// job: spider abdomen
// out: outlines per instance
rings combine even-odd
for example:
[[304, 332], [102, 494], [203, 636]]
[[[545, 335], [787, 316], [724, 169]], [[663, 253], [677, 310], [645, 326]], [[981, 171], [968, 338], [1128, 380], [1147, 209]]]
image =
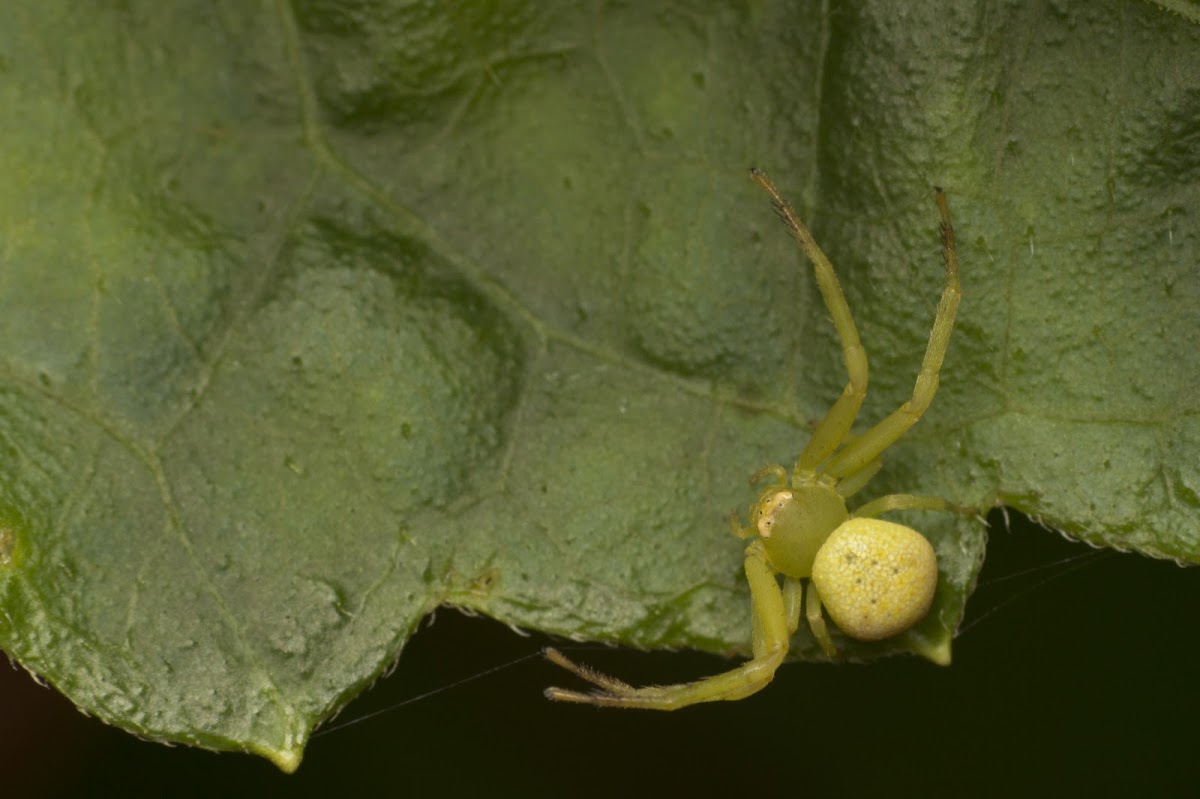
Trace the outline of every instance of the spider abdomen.
[[909, 527], [875, 518], [854, 518], [847, 521], [831, 534], [815, 557], [811, 577], [831, 618], [842, 631], [856, 639], [868, 641], [885, 639], [909, 629], [928, 613], [937, 587], [938, 569], [934, 550], [926, 538]]

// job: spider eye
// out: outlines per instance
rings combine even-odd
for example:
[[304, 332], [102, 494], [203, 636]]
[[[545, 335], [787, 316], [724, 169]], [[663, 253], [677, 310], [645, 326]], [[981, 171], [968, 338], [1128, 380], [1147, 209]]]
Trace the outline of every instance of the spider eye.
[[755, 513], [757, 530], [761, 538], [769, 538], [778, 516], [794, 499], [794, 493], [788, 489], [776, 493], [768, 499], [761, 502]]

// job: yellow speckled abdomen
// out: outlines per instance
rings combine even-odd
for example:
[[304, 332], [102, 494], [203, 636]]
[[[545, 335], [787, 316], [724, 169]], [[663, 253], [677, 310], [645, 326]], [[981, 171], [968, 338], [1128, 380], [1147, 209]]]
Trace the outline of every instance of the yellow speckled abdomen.
[[816, 556], [811, 577], [831, 618], [842, 631], [856, 639], [867, 641], [881, 640], [908, 630], [928, 613], [936, 590], [938, 574], [936, 555], [927, 539], [914, 530], [902, 525], [873, 518], [852, 518], [841, 525], [827, 540]]

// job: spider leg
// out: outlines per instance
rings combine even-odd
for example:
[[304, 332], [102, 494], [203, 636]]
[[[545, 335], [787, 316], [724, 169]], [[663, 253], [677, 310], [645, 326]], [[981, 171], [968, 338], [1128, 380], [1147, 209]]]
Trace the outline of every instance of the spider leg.
[[784, 487], [788, 486], [787, 470], [781, 465], [774, 464], [762, 467], [752, 475], [749, 482], [753, 486], [768, 477], [774, 477], [773, 485], [779, 487]]
[[769, 565], [761, 541], [755, 541], [746, 549], [745, 572], [750, 586], [754, 619], [754, 658], [732, 670], [693, 682], [664, 686], [634, 687], [571, 661], [556, 650], [548, 648], [544, 653], [548, 659], [600, 689], [589, 694], [550, 687], [544, 693], [550, 700], [630, 708], [672, 710], [703, 702], [740, 699], [757, 692], [769, 684], [788, 651], [788, 610], [775, 572]]
[[835, 451], [851, 428], [865, 397], [868, 380], [868, 365], [866, 352], [861, 343], [854, 320], [832, 265], [792, 207], [763, 172], [752, 168], [752, 177], [770, 196], [778, 213], [812, 264], [818, 285], [842, 346], [844, 363], [848, 374], [848, 381], [841, 394], [813, 432], [795, 467], [796, 472], [813, 471]]
[[938, 377], [948, 346], [961, 294], [954, 234], [944, 193], [939, 188], [936, 197], [942, 221], [941, 227], [947, 279], [939, 304], [929, 339], [921, 370], [917, 377], [912, 396], [895, 411], [868, 431], [848, 444], [829, 461], [824, 470], [828, 475], [839, 479], [860, 471], [911, 428], [922, 416], [932, 401], [938, 387]]
[[966, 509], [951, 503], [944, 499], [936, 497], [907, 494], [893, 494], [880, 497], [865, 504], [858, 508], [852, 513], [852, 517], [859, 518], [875, 518], [882, 514], [890, 511], [915, 509], [924, 510], [949, 510], [963, 513]]
[[822, 614], [822, 604], [819, 592], [815, 584], [810, 580], [807, 588], [805, 613], [806, 619], [815, 638], [826, 655], [831, 658], [835, 658], [838, 653], [829, 633], [827, 624]]
[[852, 496], [867, 485], [872, 478], [882, 469], [882, 462], [881, 458], [876, 458], [861, 469], [838, 481], [836, 488], [838, 495], [844, 498]]
[[795, 578], [785, 577], [783, 585], [783, 595], [787, 621], [787, 628], [790, 635], [795, 633], [799, 626], [799, 621], [804, 594], [804, 588], [802, 582]]

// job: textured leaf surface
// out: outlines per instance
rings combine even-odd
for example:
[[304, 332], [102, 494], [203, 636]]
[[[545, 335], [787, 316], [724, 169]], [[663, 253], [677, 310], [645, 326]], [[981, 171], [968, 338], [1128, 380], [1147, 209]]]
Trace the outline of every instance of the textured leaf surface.
[[[836, 343], [805, 264], [744, 171], [764, 166], [794, 200], [840, 271], [873, 365], [865, 420], [879, 419], [910, 392], [942, 277], [931, 185], [947, 187], [960, 239], [965, 299], [935, 405], [867, 493], [916, 490], [982, 508], [1003, 501], [1095, 544], [1200, 562], [1200, 361], [1193, 356], [1200, 322], [1200, 29], [1150, 4], [1096, 3], [1076, 8], [858, 4], [826, 14], [818, 4], [624, 6], [518, 3], [281, 2], [131, 3], [78, 14], [70, 3], [15, 3], [0, 34], [0, 104], [5, 110], [0, 189], [0, 646], [92, 713], [146, 737], [258, 752], [294, 769], [312, 728], [383, 671], [430, 608], [454, 602], [516, 625], [643, 646], [746, 652], [750, 626], [738, 543], [723, 518], [753, 498], [744, 480], [763, 463], [790, 461], [844, 380]], [[857, 657], [947, 644], [984, 553], [978, 523], [912, 513], [938, 549], [943, 579], [931, 618], [898, 642], [848, 648]], [[816, 653], [803, 632], [796, 651]]]

